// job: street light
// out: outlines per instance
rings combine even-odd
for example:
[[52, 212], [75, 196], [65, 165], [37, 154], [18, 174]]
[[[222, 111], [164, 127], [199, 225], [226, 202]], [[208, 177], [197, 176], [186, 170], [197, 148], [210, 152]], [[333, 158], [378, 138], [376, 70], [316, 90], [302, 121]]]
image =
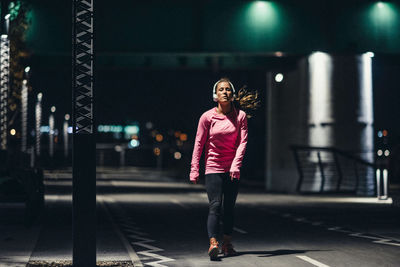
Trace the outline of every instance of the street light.
[[10, 72], [10, 43], [7, 34], [2, 34], [0, 40], [0, 124], [1, 146], [2, 151], [7, 149], [8, 123], [7, 115], [8, 103], [9, 74]]
[[66, 160], [68, 157], [68, 149], [69, 145], [68, 132], [69, 122], [70, 116], [69, 114], [65, 114], [64, 118], [63, 131], [64, 149], [64, 156]]
[[35, 127], [36, 135], [36, 155], [39, 156], [40, 156], [41, 149], [40, 146], [41, 132], [40, 127], [41, 129], [42, 113], [42, 98], [43, 94], [38, 92], [37, 99], [35, 110], [36, 128]]
[[6, 30], [7, 35], [9, 31], [9, 24], [11, 15], [10, 14], [6, 14], [8, 15], [5, 15], [5, 18]]
[[22, 84], [21, 99], [21, 132], [22, 136], [21, 145], [21, 151], [24, 152], [26, 151], [27, 139], [27, 125], [28, 113], [27, 115], [28, 109], [28, 92], [27, 81], [28, 80], [24, 79]]
[[52, 106], [51, 109], [51, 113], [49, 117], [49, 154], [51, 158], [53, 158], [54, 152], [54, 112], [56, 111], [56, 107], [54, 106]]

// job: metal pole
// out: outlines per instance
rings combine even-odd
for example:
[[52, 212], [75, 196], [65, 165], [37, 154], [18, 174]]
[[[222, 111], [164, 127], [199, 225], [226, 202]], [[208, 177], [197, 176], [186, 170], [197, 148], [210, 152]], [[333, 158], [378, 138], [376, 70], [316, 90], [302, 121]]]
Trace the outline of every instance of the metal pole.
[[94, 69], [94, 45], [94, 19], [93, 0], [73, 0], [73, 34], [72, 38], [73, 58], [73, 87], [73, 108], [72, 124], [73, 130], [73, 267], [92, 267], [96, 266], [96, 175], [96, 157], [94, 111], [94, 81], [93, 77]]
[[54, 136], [55, 130], [54, 123], [55, 125], [54, 118], [54, 113], [56, 109], [54, 106], [52, 107], [51, 108], [51, 113], [49, 117], [49, 154], [51, 159], [53, 158], [54, 154]]
[[28, 93], [27, 80], [25, 79], [22, 84], [21, 99], [21, 133], [22, 137], [21, 142], [21, 151], [24, 152], [26, 151], [27, 139], [27, 121], [28, 113], [27, 115], [28, 109]]
[[387, 169], [383, 169], [382, 174], [383, 181], [382, 182], [383, 186], [382, 184], [383, 190], [383, 196], [382, 194], [381, 199], [387, 199], [388, 197], [388, 171]]
[[41, 106], [42, 98], [42, 93], [39, 93], [37, 96], [37, 100], [35, 110], [36, 128], [35, 126], [36, 138], [36, 155], [39, 156], [40, 156], [41, 150], [41, 131], [42, 113], [42, 104]]
[[377, 194], [377, 198], [380, 198], [381, 196], [381, 181], [382, 173], [380, 168], [377, 168], [376, 171], [376, 180], [377, 188], [376, 190]]
[[7, 150], [8, 122], [7, 116], [8, 110], [8, 96], [10, 64], [10, 45], [8, 35], [1, 35], [0, 42], [0, 85], [1, 89], [0, 94], [0, 130], [1, 142], [0, 146], [1, 150]]

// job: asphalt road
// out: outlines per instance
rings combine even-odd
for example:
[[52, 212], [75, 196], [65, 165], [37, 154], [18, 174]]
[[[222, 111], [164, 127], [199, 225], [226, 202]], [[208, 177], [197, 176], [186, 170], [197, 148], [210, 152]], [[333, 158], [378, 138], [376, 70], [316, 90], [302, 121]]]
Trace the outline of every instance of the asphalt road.
[[[262, 188], [249, 188], [242, 182], [236, 206], [236, 219], [233, 243], [239, 254], [234, 257], [221, 257], [216, 261], [210, 261], [207, 254], [208, 242], [206, 227], [208, 203], [203, 184], [193, 185], [185, 181], [177, 181], [160, 172], [140, 169], [112, 170], [102, 169], [97, 176], [97, 234], [97, 260], [102, 261], [131, 261], [137, 266], [283, 266], [400, 266], [400, 223], [399, 210], [391, 206], [389, 201], [379, 201], [374, 198], [369, 198], [342, 196], [315, 196], [272, 194], [265, 193]], [[7, 216], [0, 220], [5, 237], [1, 242], [0, 259], [0, 266], [24, 266], [23, 262], [68, 260], [72, 259], [71, 220], [71, 172], [46, 172], [46, 208], [42, 220], [41, 230], [19, 229], [12, 219], [11, 207]]]
[[220, 257], [218, 261], [210, 261], [207, 254], [208, 244], [206, 225], [208, 204], [203, 185], [191, 185], [187, 183], [177, 183], [148, 172], [139, 173], [121, 178], [105, 173], [98, 181], [98, 196], [103, 208], [107, 210], [127, 242], [133, 249], [143, 266], [365, 266], [400, 266], [400, 223], [399, 210], [384, 202], [379, 202], [372, 198], [357, 198], [333, 196], [290, 196], [271, 194], [243, 188], [239, 194], [236, 209], [236, 224], [233, 241], [239, 255], [234, 257]]

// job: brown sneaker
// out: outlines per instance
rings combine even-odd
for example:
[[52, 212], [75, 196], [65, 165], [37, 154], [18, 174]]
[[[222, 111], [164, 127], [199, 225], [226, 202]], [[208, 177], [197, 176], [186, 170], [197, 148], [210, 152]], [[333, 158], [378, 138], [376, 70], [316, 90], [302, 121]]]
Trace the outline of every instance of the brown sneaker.
[[210, 258], [210, 260], [216, 260], [218, 258], [218, 254], [219, 250], [218, 245], [219, 245], [216, 239], [217, 238], [210, 238], [210, 246], [208, 252], [208, 254]]
[[232, 244], [231, 241], [231, 236], [225, 235], [224, 234], [223, 242], [221, 250], [221, 253], [225, 256], [234, 256], [238, 254], [234, 249]]

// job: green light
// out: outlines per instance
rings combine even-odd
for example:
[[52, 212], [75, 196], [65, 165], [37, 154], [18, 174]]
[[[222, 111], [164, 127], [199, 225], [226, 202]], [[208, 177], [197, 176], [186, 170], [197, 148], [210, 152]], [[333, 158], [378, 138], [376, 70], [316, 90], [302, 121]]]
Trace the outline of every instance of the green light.
[[137, 125], [127, 125], [129, 126], [125, 126], [124, 130], [125, 134], [132, 135], [137, 135], [139, 132], [139, 126]]
[[377, 2], [372, 4], [371, 4], [367, 10], [365, 19], [365, 26], [368, 32], [371, 37], [375, 42], [379, 42], [379, 45], [385, 44], [391, 46], [396, 46], [393, 41], [399, 30], [400, 20], [398, 9], [394, 4], [385, 2]]
[[10, 2], [9, 7], [8, 5], [10, 15], [10, 19], [11, 21], [15, 19], [18, 15], [19, 11], [21, 7], [21, 1], [12, 1], [14, 2]]
[[261, 32], [268, 32], [270, 33], [275, 30], [279, 23], [279, 12], [273, 2], [267, 1], [255, 1], [249, 5], [246, 14], [246, 23], [249, 28], [258, 33]]
[[397, 18], [397, 14], [395, 8], [389, 3], [378, 2], [373, 5], [370, 11], [370, 17], [373, 22], [379, 26], [386, 26], [384, 27], [390, 26], [395, 22]]

